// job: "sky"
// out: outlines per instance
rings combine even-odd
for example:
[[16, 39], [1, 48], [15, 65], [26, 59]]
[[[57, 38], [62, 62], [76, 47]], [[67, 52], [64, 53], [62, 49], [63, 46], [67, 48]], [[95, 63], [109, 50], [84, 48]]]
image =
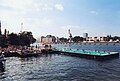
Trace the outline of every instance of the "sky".
[[14, 32], [19, 33], [21, 29], [21, 23], [23, 23], [23, 26], [22, 31], [30, 31], [33, 33], [34, 37], [37, 37], [49, 35], [49, 34], [52, 35], [60, 37], [68, 37], [68, 30], [70, 29], [73, 36], [83, 36], [83, 33], [88, 33], [90, 37], [91, 36], [107, 36], [105, 35], [119, 36], [120, 34], [120, 0], [0, 0], [0, 18], [2, 25], [2, 31], [3, 33], [5, 28], [11, 32]]

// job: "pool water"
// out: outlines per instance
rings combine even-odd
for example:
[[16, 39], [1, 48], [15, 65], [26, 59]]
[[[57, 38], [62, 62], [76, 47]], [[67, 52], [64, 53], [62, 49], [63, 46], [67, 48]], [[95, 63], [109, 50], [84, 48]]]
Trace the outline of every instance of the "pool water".
[[103, 56], [111, 54], [116, 54], [118, 52], [111, 52], [107, 51], [109, 52], [105, 51], [101, 51], [91, 50], [85, 50], [77, 49], [63, 48], [57, 48], [58, 51], [65, 52], [74, 53], [83, 54], [96, 55]]

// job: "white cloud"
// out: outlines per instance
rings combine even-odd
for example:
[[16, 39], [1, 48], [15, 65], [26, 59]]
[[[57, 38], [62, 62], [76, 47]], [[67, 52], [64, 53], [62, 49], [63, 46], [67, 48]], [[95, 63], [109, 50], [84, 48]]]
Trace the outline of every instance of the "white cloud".
[[61, 4], [55, 4], [55, 6], [56, 10], [63, 11], [64, 9], [63, 5]]
[[22, 10], [26, 9], [28, 5], [31, 5], [33, 0], [2, 0], [0, 4], [6, 7], [13, 8], [13, 9]]
[[56, 17], [55, 17], [48, 13], [50, 12], [59, 11], [63, 11], [64, 9], [63, 5], [61, 4], [52, 3], [48, 2], [44, 2], [44, 0], [1, 0], [0, 5], [0, 19], [2, 22], [2, 30], [7, 29], [11, 32], [19, 32], [21, 27], [21, 22], [25, 23], [24, 24], [23, 30], [27, 30], [31, 31], [37, 35], [38, 37], [40, 33], [41, 34], [43, 35], [47, 33], [45, 32], [49, 33], [53, 33], [53, 29], [54, 30], [56, 29], [56, 32], [55, 30], [56, 33], [58, 28], [56, 28], [58, 25], [57, 23], [56, 25]]
[[33, 6], [36, 11], [49, 11], [53, 10], [53, 9], [52, 5], [45, 3], [34, 3]]
[[54, 9], [49, 5], [45, 4], [44, 5], [42, 9], [42, 10], [47, 11]]
[[98, 12], [96, 11], [90, 11], [91, 15], [92, 14], [98, 15]]

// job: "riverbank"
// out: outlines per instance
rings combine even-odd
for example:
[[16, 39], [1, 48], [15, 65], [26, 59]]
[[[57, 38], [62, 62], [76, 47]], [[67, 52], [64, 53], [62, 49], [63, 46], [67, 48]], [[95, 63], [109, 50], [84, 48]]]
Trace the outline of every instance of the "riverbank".
[[2, 54], [6, 57], [24, 57], [37, 56], [43, 53], [52, 53], [52, 51], [53, 47], [50, 45], [46, 45], [48, 44], [41, 46], [36, 46], [38, 45], [34, 46], [18, 46], [12, 45], [5, 48], [1, 48], [0, 46], [0, 54]]
[[41, 52], [40, 48], [33, 47], [21, 46], [17, 46], [11, 45], [13, 46], [9, 46], [5, 48], [1, 48], [0, 46], [0, 54], [2, 54], [6, 57], [16, 57], [29, 56], [34, 56], [40, 53], [41, 53]]

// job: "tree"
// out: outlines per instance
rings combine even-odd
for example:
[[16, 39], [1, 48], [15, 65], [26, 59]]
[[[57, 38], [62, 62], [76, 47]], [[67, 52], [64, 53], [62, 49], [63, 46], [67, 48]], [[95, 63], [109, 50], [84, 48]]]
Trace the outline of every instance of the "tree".
[[113, 41], [119, 40], [119, 37], [118, 36], [114, 36], [113, 38], [112, 36]]
[[110, 35], [107, 35], [106, 41], [114, 40], [112, 39], [114, 38]]
[[7, 38], [8, 44], [13, 45], [20, 45], [20, 39], [18, 35], [14, 33], [10, 33], [12, 34], [9, 34]]
[[62, 42], [68, 42], [68, 39], [63, 37], [58, 39]]
[[108, 34], [106, 40], [106, 41], [110, 41], [110, 37], [111, 38]]
[[21, 33], [19, 33], [20, 40], [20, 44], [23, 46], [29, 46], [29, 45], [34, 43], [34, 42], [37, 40], [33, 37], [32, 32], [29, 32], [25, 31]]
[[83, 41], [83, 37], [77, 36], [76, 36], [72, 38], [73, 42], [79, 42]]
[[7, 40], [5, 36], [4, 35], [0, 35], [0, 46], [3, 47], [7, 47]]
[[28, 31], [17, 34], [13, 33], [9, 34], [6, 38], [6, 35], [0, 35], [0, 45], [1, 47], [5, 47], [9, 45], [18, 45], [27, 46], [31, 46], [29, 45], [33, 43], [37, 40], [33, 37], [32, 32], [26, 32]]

